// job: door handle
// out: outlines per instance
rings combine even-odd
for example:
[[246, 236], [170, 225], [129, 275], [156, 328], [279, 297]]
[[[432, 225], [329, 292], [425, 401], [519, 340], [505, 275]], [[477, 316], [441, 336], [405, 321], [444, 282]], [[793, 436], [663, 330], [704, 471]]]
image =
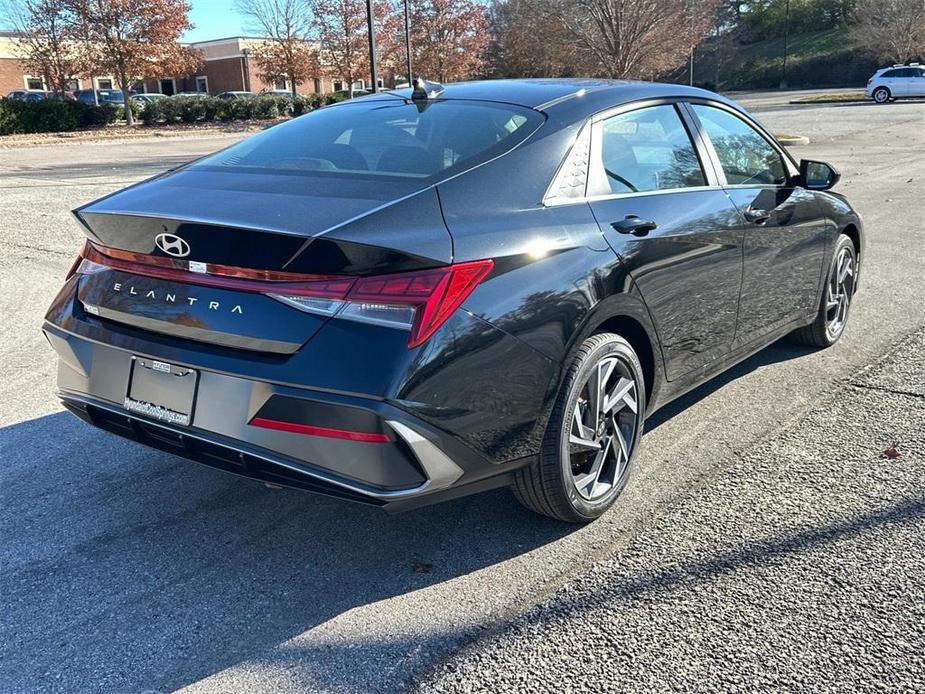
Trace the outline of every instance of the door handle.
[[763, 224], [769, 220], [771, 216], [771, 212], [763, 209], [757, 209], [749, 207], [743, 213], [745, 218], [749, 221], [756, 224]]
[[638, 236], [645, 236], [651, 231], [657, 228], [657, 224], [652, 220], [648, 220], [642, 219], [635, 215], [628, 215], [622, 220], [615, 221], [611, 223], [612, 228], [619, 233], [626, 234], [632, 234]]

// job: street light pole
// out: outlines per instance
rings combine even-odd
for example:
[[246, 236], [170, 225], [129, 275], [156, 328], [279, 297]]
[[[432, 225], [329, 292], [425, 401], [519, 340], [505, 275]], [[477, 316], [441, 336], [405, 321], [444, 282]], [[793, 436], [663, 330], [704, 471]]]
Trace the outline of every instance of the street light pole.
[[376, 55], [375, 33], [372, 0], [366, 0], [368, 28], [368, 33], [369, 51], [372, 86], [372, 92], [375, 93], [379, 91], [378, 86], [378, 75]]
[[782, 79], [781, 78], [780, 88], [788, 88], [787, 67], [789, 47], [789, 32], [790, 10], [790, 0], [786, 0], [785, 11], [785, 28], [783, 52]]
[[410, 33], [409, 8], [409, 0], [404, 0], [404, 11], [405, 33], [406, 52], [407, 62], [407, 74], [409, 87], [413, 85], [411, 48]]

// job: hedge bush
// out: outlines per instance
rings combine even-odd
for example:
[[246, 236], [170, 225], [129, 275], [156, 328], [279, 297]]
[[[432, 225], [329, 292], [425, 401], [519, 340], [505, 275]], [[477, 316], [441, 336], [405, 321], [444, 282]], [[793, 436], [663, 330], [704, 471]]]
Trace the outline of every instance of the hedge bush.
[[[321, 106], [333, 103], [339, 100], [334, 94], [322, 95], [314, 94], [294, 97], [286, 95], [261, 95], [250, 98], [226, 100], [208, 96], [159, 99], [142, 107], [132, 102], [134, 116], [146, 125], [243, 120], [265, 120], [301, 115]], [[0, 100], [0, 134], [70, 131], [83, 128], [103, 126], [125, 118], [123, 106], [106, 105], [96, 106], [77, 101], [61, 99], [48, 99], [36, 102]]]
[[335, 102], [333, 95], [310, 95], [293, 97], [285, 95], [262, 95], [254, 97], [225, 100], [209, 96], [162, 99], [148, 104], [139, 117], [147, 125], [179, 123], [189, 123], [242, 120], [266, 120], [301, 115], [321, 106]]
[[60, 98], [53, 98], [35, 102], [4, 99], [0, 101], [0, 134], [55, 132], [72, 131], [80, 128], [97, 127], [114, 122], [120, 115], [121, 108], [110, 105], [97, 106]]

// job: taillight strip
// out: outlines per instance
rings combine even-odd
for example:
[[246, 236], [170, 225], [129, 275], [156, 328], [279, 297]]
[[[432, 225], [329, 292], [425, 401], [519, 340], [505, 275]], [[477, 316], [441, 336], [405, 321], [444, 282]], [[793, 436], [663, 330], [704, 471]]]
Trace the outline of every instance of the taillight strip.
[[249, 421], [250, 425], [262, 428], [306, 435], [369, 443], [389, 443], [390, 439], [387, 434], [372, 432], [362, 432], [288, 422], [258, 417]]
[[84, 256], [88, 261], [114, 269], [138, 275], [199, 285], [252, 293], [274, 293], [298, 296], [303, 295], [343, 299], [355, 283], [355, 278], [326, 275], [314, 275], [295, 273], [275, 272], [220, 265], [208, 264], [206, 273], [196, 272], [177, 266], [178, 261], [89, 244]]

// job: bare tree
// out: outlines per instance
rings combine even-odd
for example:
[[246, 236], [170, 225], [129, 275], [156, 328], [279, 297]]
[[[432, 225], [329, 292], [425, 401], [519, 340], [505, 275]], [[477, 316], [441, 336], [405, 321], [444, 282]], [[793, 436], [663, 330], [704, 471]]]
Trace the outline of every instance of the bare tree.
[[925, 57], [925, 0], [857, 0], [852, 16], [853, 24], [851, 32], [856, 45], [864, 51], [881, 60], [892, 62], [905, 63], [912, 59]]
[[369, 60], [367, 44], [367, 20], [364, 0], [313, 0], [314, 28], [320, 44], [322, 60], [331, 71], [346, 82], [346, 87], [351, 98], [354, 92], [354, 82], [369, 70]]
[[87, 64], [93, 67], [98, 74], [112, 74], [123, 96], [126, 122], [131, 127], [134, 123], [131, 105], [131, 87], [138, 79], [154, 79], [168, 75], [183, 75], [194, 71], [201, 64], [201, 56], [178, 43], [182, 34], [192, 27], [188, 20], [189, 4], [183, 0], [69, 0], [69, 4], [79, 20], [81, 43]]
[[490, 9], [489, 18], [491, 42], [486, 55], [491, 75], [499, 77], [542, 77], [571, 76], [591, 74], [595, 72], [595, 65], [587, 61], [584, 54], [576, 49], [576, 43], [562, 27], [558, 18], [541, 6], [534, 0], [495, 0]]
[[419, 74], [441, 81], [459, 80], [476, 75], [483, 69], [485, 54], [489, 44], [487, 8], [473, 0], [410, 0], [412, 53], [415, 69]]
[[316, 75], [318, 67], [316, 52], [310, 41], [313, 25], [312, 7], [310, 0], [236, 0], [235, 8], [244, 18], [249, 29], [260, 34], [266, 39], [265, 43], [255, 49], [254, 56], [263, 78], [269, 81], [280, 81], [285, 79], [290, 82], [292, 94], [297, 95], [297, 86]]
[[30, 72], [43, 77], [47, 86], [55, 92], [65, 92], [71, 79], [80, 75], [85, 66], [82, 54], [76, 41], [78, 24], [76, 15], [65, 0], [27, 0], [17, 3], [9, 3], [5, 9], [6, 19], [19, 35], [15, 41], [16, 46]]
[[519, 40], [536, 47], [538, 54], [549, 58], [546, 65], [553, 68], [560, 63], [562, 74], [583, 74], [621, 79], [634, 78], [652, 78], [677, 68], [689, 58], [692, 46], [699, 45], [710, 29], [717, 0], [507, 0], [517, 3], [522, 17], [521, 22], [531, 27], [529, 34], [516, 30], [509, 34], [508, 52], [521, 53], [528, 62], [531, 50], [517, 45]]

